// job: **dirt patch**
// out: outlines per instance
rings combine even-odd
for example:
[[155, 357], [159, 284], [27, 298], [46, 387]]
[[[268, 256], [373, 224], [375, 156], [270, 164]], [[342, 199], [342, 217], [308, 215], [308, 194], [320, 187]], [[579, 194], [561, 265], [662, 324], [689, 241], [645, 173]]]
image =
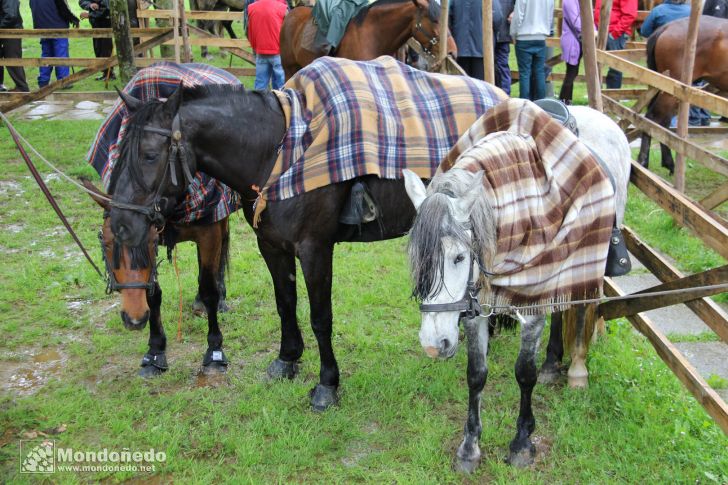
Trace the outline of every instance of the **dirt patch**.
[[34, 394], [40, 389], [52, 378], [57, 377], [68, 357], [58, 349], [47, 348], [32, 352], [24, 353], [17, 356], [19, 360], [13, 361], [0, 361], [0, 388], [5, 391], [21, 397]]

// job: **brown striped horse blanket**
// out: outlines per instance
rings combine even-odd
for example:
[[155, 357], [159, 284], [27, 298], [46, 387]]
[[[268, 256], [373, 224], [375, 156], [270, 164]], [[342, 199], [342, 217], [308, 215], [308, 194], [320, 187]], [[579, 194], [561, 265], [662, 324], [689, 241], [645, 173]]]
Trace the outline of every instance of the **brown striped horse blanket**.
[[496, 255], [487, 270], [495, 274], [487, 280], [492, 290], [484, 302], [496, 305], [544, 304], [550, 306], [521, 312], [528, 315], [565, 309], [569, 301], [601, 296], [604, 272], [610, 237], [615, 218], [614, 192], [608, 177], [588, 149], [567, 129], [529, 100], [510, 99], [499, 104], [482, 117], [464, 134], [442, 162], [439, 171], [459, 168], [475, 172], [484, 171], [483, 182], [487, 199], [495, 214], [497, 233]]

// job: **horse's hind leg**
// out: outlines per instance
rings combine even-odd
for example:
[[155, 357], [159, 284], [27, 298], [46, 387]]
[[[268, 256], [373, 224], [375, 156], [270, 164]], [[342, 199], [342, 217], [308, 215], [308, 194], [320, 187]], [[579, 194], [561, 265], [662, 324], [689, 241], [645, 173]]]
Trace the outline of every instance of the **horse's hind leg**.
[[[229, 219], [225, 218], [212, 226], [208, 226], [210, 232], [214, 232], [214, 237], [220, 240], [220, 245], [219, 261], [217, 273], [217, 283], [219, 298], [218, 309], [218, 313], [224, 313], [230, 310], [229, 306], [226, 302], [226, 289], [225, 276], [228, 263], [229, 249]], [[193, 314], [201, 316], [207, 311], [198, 290], [193, 303]], [[203, 264], [201, 251], [199, 245], [196, 246], [197, 254], [198, 268], [202, 268]], [[201, 271], [198, 274], [198, 289], [202, 284], [202, 276]]]
[[203, 373], [226, 372], [228, 361], [223, 351], [223, 336], [219, 327], [218, 316], [218, 308], [220, 296], [218, 286], [218, 275], [222, 242], [221, 234], [214, 230], [204, 230], [199, 233], [197, 240], [199, 260], [199, 293], [206, 310], [208, 319], [208, 332], [207, 337], [208, 347], [203, 358]]
[[269, 366], [266, 374], [272, 379], [286, 378], [293, 379], [298, 371], [298, 361], [303, 353], [304, 345], [302, 337], [297, 321], [296, 311], [297, 299], [295, 258], [293, 253], [274, 246], [259, 238], [258, 246], [271, 275], [273, 282], [277, 309], [281, 322], [281, 337], [279, 355]]
[[[650, 105], [645, 116], [649, 120], [654, 122], [667, 129], [670, 125], [673, 116], [676, 112], [678, 103], [676, 98], [664, 93], [659, 93]], [[643, 133], [641, 146], [638, 161], [642, 166], [647, 167], [649, 160], [649, 152], [651, 140], [650, 135]], [[674, 161], [671, 151], [669, 147], [661, 143], [661, 165], [669, 170], [671, 174], [674, 172]]]
[[487, 319], [482, 317], [477, 317], [473, 319], [465, 319], [464, 324], [467, 340], [468, 357], [467, 372], [467, 378], [469, 390], [469, 398], [468, 415], [464, 432], [464, 438], [457, 451], [456, 458], [456, 468], [467, 473], [472, 473], [477, 467], [480, 461], [481, 454], [479, 446], [479, 441], [482, 429], [480, 413], [481, 401], [481, 393], [486, 382], [488, 372], [487, 363], [487, 354], [489, 334]]
[[305, 280], [310, 303], [311, 324], [319, 346], [320, 364], [319, 382], [311, 392], [311, 405], [315, 411], [323, 411], [338, 402], [339, 369], [335, 358], [331, 341], [332, 329], [332, 304], [331, 300], [333, 247], [332, 243], [307, 240], [299, 244], [299, 256]]
[[547, 384], [556, 382], [561, 376], [562, 363], [564, 350], [563, 346], [562, 331], [562, 312], [554, 312], [551, 317], [549, 340], [546, 352], [546, 357], [540, 371], [538, 381], [541, 383]]
[[564, 312], [565, 325], [566, 329], [566, 339], [570, 349], [571, 359], [571, 364], [568, 371], [568, 386], [574, 388], [584, 388], [588, 386], [588, 370], [586, 364], [586, 359], [588, 348], [595, 326], [595, 305], [579, 305]]
[[536, 359], [540, 338], [545, 322], [545, 315], [527, 317], [522, 321], [521, 332], [521, 346], [515, 367], [515, 375], [521, 391], [520, 408], [517, 424], [516, 436], [510, 443], [510, 452], [507, 460], [512, 466], [523, 467], [533, 464], [536, 451], [530, 437], [535, 428], [535, 420], [532, 410], [532, 392], [537, 380], [537, 372]]
[[162, 292], [158, 284], [155, 284], [155, 289], [153, 293], [147, 292], [147, 299], [150, 309], [148, 350], [142, 359], [141, 368], [138, 375], [145, 378], [157, 376], [161, 374], [168, 369], [165, 351], [166, 349], [166, 338], [162, 324], [160, 310], [161, 306]]

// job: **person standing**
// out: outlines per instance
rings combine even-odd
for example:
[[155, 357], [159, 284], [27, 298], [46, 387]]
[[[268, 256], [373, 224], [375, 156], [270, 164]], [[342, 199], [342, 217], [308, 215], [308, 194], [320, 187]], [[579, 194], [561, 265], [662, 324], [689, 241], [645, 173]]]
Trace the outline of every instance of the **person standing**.
[[[92, 28], [111, 28], [109, 0], [79, 0], [79, 6], [88, 12], [81, 13], [81, 18], [88, 18]], [[107, 58], [112, 55], [113, 47], [113, 42], [111, 38], [93, 38], [94, 53], [96, 58]], [[97, 81], [104, 80], [112, 80], [116, 79], [112, 67], [101, 73], [96, 79]]]
[[728, 0], [706, 0], [703, 9], [702, 14], [716, 17], [726, 19], [728, 18]]
[[[20, 5], [19, 0], [0, 0], [0, 29], [23, 29], [22, 18], [19, 11]], [[3, 39], [0, 31], [0, 58], [22, 58], [22, 43], [21, 39]], [[5, 68], [15, 84], [15, 88], [9, 91], [16, 92], [28, 92], [29, 88], [26, 79], [23, 66], [5, 66]]]
[[[67, 29], [71, 23], [77, 29], [80, 21], [70, 10], [65, 0], [30, 0], [30, 5], [33, 21], [33, 28], [38, 29]], [[69, 43], [68, 38], [40, 38], [41, 57], [48, 57], [69, 58]], [[53, 66], [41, 66], [39, 70], [38, 85], [41, 88], [49, 84], [53, 70]], [[69, 76], [69, 66], [55, 66], [56, 79], [61, 80]]]
[[566, 104], [571, 104], [573, 96], [573, 83], [578, 74], [580, 62], [582, 56], [581, 39], [581, 30], [580, 7], [579, 0], [563, 0], [562, 9], [563, 14], [562, 23], [562, 33], [560, 42], [562, 53], [561, 58], [566, 64], [566, 72], [559, 96], [559, 99]]
[[248, 38], [252, 48], [256, 55], [256, 68], [255, 89], [261, 90], [267, 89], [270, 83], [273, 89], [279, 89], [283, 86], [285, 79], [280, 57], [280, 32], [283, 20], [287, 12], [287, 3], [283, 0], [258, 0], [248, 6]]
[[519, 70], [519, 97], [532, 100], [542, 99], [545, 95], [545, 65], [546, 45], [545, 40], [550, 34], [553, 21], [554, 0], [516, 0], [511, 18], [510, 34], [514, 41], [517, 61]]
[[[480, 80], [484, 80], [484, 73], [482, 39], [482, 0], [452, 0], [450, 4], [449, 17], [450, 30], [457, 47], [457, 62], [469, 76]], [[494, 0], [494, 9], [498, 0]]]
[[[510, 96], [512, 79], [509, 65], [510, 47], [511, 40], [509, 29], [510, 29], [509, 18], [514, 9], [514, 0], [493, 0], [493, 10], [494, 48], [494, 62], [495, 84]], [[496, 10], [500, 10], [500, 15], [496, 16]]]
[[[636, 19], [637, 15], [637, 0], [613, 0], [608, 30], [608, 36], [606, 46], [606, 50], [622, 50], [625, 48], [627, 39], [632, 34], [632, 26]], [[608, 89], [617, 89], [621, 88], [622, 82], [622, 72], [609, 68], [606, 78], [606, 85]], [[594, 18], [595, 26], [599, 26], [599, 16], [601, 5], [601, 0], [595, 0]]]

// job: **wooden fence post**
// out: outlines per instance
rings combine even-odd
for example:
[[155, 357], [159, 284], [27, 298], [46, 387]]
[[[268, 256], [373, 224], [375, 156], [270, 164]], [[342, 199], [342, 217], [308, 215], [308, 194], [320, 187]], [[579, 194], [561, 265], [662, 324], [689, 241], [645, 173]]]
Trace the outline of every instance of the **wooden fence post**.
[[449, 0], [441, 0], [441, 9], [439, 23], [439, 38], [440, 50], [438, 58], [438, 62], [440, 63], [440, 69], [444, 74], [447, 70], [445, 60], [447, 56], [447, 40], [448, 32], [449, 10]]
[[579, 0], [580, 8], [580, 14], [582, 29], [582, 50], [585, 67], [585, 72], [589, 102], [589, 106], [603, 112], [601, 94], [600, 77], [597, 64], [596, 55], [596, 45], [594, 31], [594, 21], [591, 0]]
[[125, 84], [133, 77], [136, 72], [133, 47], [130, 29], [128, 6], [126, 0], [110, 0], [110, 6], [111, 24], [113, 32], [115, 46], [119, 64], [119, 72], [121, 81]]
[[[681, 81], [686, 84], [692, 84], [692, 76], [695, 58], [697, 36], [699, 28], [699, 20], [702, 8], [702, 4], [701, 0], [691, 0], [691, 10], [688, 27], [688, 32], [685, 49], [683, 53], [682, 72]], [[679, 152], [676, 154], [675, 167], [675, 177], [674, 181], [676, 189], [681, 192], [685, 192], [685, 176], [686, 170], [685, 155]], [[686, 140], [688, 133], [689, 103], [685, 101], [681, 101], [679, 106], [677, 128], [677, 135]]]
[[185, 63], [188, 63], [192, 61], [192, 53], [189, 40], [189, 30], [187, 24], [185, 9], [185, 1], [178, 1], [178, 19], [179, 26], [181, 30], [183, 53], [182, 54], [182, 58]]
[[492, 14], [492, 0], [482, 0], [482, 40], [483, 56], [484, 80], [489, 83], [495, 84], [494, 65], [493, 23]]

